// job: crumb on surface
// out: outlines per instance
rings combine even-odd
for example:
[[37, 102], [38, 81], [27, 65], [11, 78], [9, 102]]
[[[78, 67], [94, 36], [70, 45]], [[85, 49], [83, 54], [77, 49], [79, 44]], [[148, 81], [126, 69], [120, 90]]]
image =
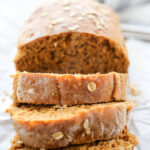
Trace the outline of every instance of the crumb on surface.
[[132, 95], [135, 96], [142, 94], [140, 93], [142, 92], [138, 89], [137, 88], [135, 85], [129, 85], [131, 92]]
[[1, 101], [4, 102], [6, 101], [6, 98], [2, 98]]
[[12, 96], [12, 93], [8, 92], [9, 91], [5, 91], [3, 92], [5, 96], [10, 98], [11, 100]]

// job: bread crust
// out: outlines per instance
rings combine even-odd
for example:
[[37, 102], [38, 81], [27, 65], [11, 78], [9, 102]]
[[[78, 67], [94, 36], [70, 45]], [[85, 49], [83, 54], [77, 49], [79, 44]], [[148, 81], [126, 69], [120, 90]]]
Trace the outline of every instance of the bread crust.
[[108, 140], [116, 138], [122, 131], [127, 124], [127, 118], [129, 110], [133, 107], [133, 103], [125, 102], [119, 102], [121, 103], [116, 103], [98, 104], [86, 106], [87, 105], [67, 107], [60, 109], [56, 109], [53, 113], [49, 113], [55, 108], [43, 108], [43, 105], [40, 109], [38, 106], [20, 106], [22, 107], [12, 106], [8, 111], [12, 117], [12, 121], [15, 129], [17, 133], [21, 138], [24, 144], [37, 148], [54, 148], [65, 147], [69, 145], [76, 144], [90, 143], [99, 140]]
[[[70, 3], [66, 7], [69, 9], [68, 12], [70, 15], [70, 11], [74, 11], [74, 12], [77, 17], [70, 17], [64, 9], [63, 1], [60, 2], [59, 0], [55, 0], [53, 1], [49, 1], [49, 2], [42, 5], [31, 14], [27, 19], [20, 32], [20, 34], [18, 42], [18, 47], [22, 47], [31, 42], [34, 40], [38, 40], [40, 38], [48, 36], [54, 36], [73, 31], [68, 27], [71, 27], [78, 24], [81, 26], [75, 30], [76, 32], [83, 33], [92, 34], [96, 36], [103, 37], [107, 39], [109, 39], [113, 42], [115, 42], [119, 46], [123, 48], [124, 46], [124, 40], [121, 32], [119, 26], [120, 23], [118, 15], [110, 8], [108, 6], [89, 0], [84, 1], [86, 0], [81, 1], [77, 0], [76, 1], [70, 0]], [[82, 16], [85, 17], [89, 18], [89, 15], [94, 15], [98, 17], [97, 19], [98, 21], [101, 17], [101, 20], [103, 20], [103, 25], [101, 22], [100, 26], [103, 28], [98, 30], [97, 26], [91, 21], [95, 21], [91, 19], [84, 19], [81, 21], [78, 17]], [[51, 29], [47, 28], [51, 23], [53, 26]], [[53, 25], [53, 23], [54, 22], [50, 22], [50, 18], [54, 21], [56, 25]], [[45, 16], [41, 16], [44, 12]], [[30, 36], [31, 33], [33, 33], [33, 36]], [[82, 7], [84, 6], [84, 12], [82, 8]], [[100, 16], [98, 16], [98, 13], [100, 13]], [[44, 22], [40, 22], [43, 20], [44, 18]], [[125, 49], [123, 53], [126, 53]], [[60, 10], [56, 12], [55, 10]], [[87, 25], [88, 22], [88, 27]]]
[[21, 73], [18, 72], [17, 74], [12, 77], [14, 77], [13, 96], [14, 102], [19, 103], [43, 104], [68, 105], [70, 106], [72, 105], [85, 104], [89, 104], [103, 102], [121, 101], [125, 101], [126, 99], [127, 78], [128, 78], [127, 74], [121, 74], [113, 72], [112, 73], [104, 74], [98, 74], [100, 73], [94, 74], [85, 75], [79, 74], [49, 74], [29, 73], [25, 72]]

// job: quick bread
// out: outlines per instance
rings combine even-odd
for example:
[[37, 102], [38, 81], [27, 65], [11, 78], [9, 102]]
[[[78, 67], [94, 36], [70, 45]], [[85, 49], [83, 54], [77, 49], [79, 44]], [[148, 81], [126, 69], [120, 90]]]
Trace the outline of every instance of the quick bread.
[[114, 71], [122, 73], [127, 73], [129, 64], [126, 47], [122, 34], [120, 30], [119, 21], [118, 15], [110, 8], [93, 0], [70, 0], [66, 2], [66, 0], [53, 0], [43, 4], [30, 15], [25, 22], [20, 32], [20, 36], [18, 42], [18, 50], [16, 56], [14, 60], [17, 71], [39, 72], [60, 73], [80, 73], [84, 74], [95, 73], [99, 72], [102, 73], [110, 72]]
[[[70, 146], [63, 148], [60, 149], [62, 150], [134, 150], [134, 148], [138, 143], [138, 141], [135, 135], [131, 134], [129, 131], [125, 130], [124, 131], [119, 137], [118, 137], [112, 140], [104, 141], [99, 141], [88, 144], [78, 145]], [[11, 144], [11, 148], [8, 150], [49, 150], [47, 149], [37, 148], [33, 148], [28, 146], [24, 144], [18, 135], [17, 135], [12, 139]], [[59, 149], [61, 148], [57, 149], [55, 150], [61, 150]]]
[[133, 102], [120, 102], [118, 103], [95, 104], [91, 105], [83, 105], [68, 107], [61, 107], [61, 108], [46, 106], [42, 106], [36, 105], [38, 106], [30, 105], [12, 106], [8, 111], [12, 118], [12, 122], [17, 133], [21, 138], [24, 144], [32, 147], [39, 148], [54, 148], [65, 147], [69, 145], [76, 144], [90, 143], [99, 140], [108, 140], [116, 138], [121, 133], [123, 129], [127, 124], [128, 114], [133, 105]]
[[13, 98], [14, 102], [18, 103], [22, 103], [45, 104], [66, 105], [89, 104], [103, 102], [121, 101], [125, 101], [126, 99], [127, 77], [128, 79], [127, 74], [116, 73], [114, 72], [106, 74], [90, 74], [86, 75], [80, 74], [55, 74], [33, 73], [29, 73], [25, 72], [21, 73], [19, 72], [15, 75], [13, 75], [14, 79], [13, 94]]
[[137, 142], [137, 138], [127, 130], [128, 118], [130, 111], [134, 105], [134, 103], [126, 101], [127, 75], [129, 63], [126, 46], [120, 28], [119, 16], [110, 8], [93, 0], [52, 0], [38, 7], [27, 19], [22, 27], [18, 41], [17, 48], [18, 49], [14, 61], [17, 73], [11, 76], [14, 78], [13, 87], [13, 104], [7, 111], [11, 116], [12, 122], [17, 134], [12, 141], [12, 145], [10, 150], [44, 150], [48, 149], [81, 150], [133, 150]]

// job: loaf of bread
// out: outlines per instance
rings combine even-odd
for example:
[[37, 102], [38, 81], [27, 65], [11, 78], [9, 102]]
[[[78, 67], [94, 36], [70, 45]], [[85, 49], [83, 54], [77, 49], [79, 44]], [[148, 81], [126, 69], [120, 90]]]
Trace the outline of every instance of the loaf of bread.
[[13, 105], [8, 111], [12, 118], [12, 122], [17, 133], [21, 138], [24, 143], [25, 144], [32, 147], [38, 148], [42, 147], [43, 148], [54, 148], [65, 147], [69, 145], [76, 144], [90, 143], [99, 140], [108, 140], [116, 138], [121, 133], [123, 129], [127, 124], [128, 114], [134, 103], [128, 102], [117, 102], [115, 103], [98, 104], [88, 105], [83, 105], [68, 107], [56, 107], [44, 106], [36, 105], [38, 106], [29, 105], [25, 105], [17, 106]]
[[94, 103], [103, 102], [122, 101], [126, 100], [127, 74], [112, 73], [104, 74], [98, 74], [100, 73], [94, 74], [85, 75], [81, 74], [56, 74], [28, 73], [26, 72], [20, 73], [19, 72], [15, 75], [13, 75], [14, 79], [13, 96], [14, 102], [19, 103], [23, 103], [44, 104], [67, 105], [87, 104]]
[[128, 72], [128, 67], [129, 63], [126, 49], [124, 41], [119, 25], [119, 19], [117, 15], [113, 10], [106, 6], [92, 0], [70, 0], [66, 2], [66, 0], [53, 0], [40, 6], [38, 9], [33, 12], [25, 22], [20, 32], [20, 36], [18, 42], [18, 49], [17, 54], [14, 61], [15, 62], [16, 70], [20, 71], [37, 72], [62, 73], [83, 73], [81, 74], [97, 73], [98, 72], [103, 73], [115, 71], [117, 72], [124, 73]]
[[[99, 141], [88, 144], [78, 145], [70, 146], [63, 148], [60, 149], [63, 150], [133, 150], [136, 145], [137, 145], [138, 141], [136, 137], [128, 131], [126, 130], [124, 130], [124, 131], [120, 136], [115, 139], [106, 141]], [[24, 144], [18, 135], [16, 135], [11, 141], [11, 148], [8, 150], [47, 150], [49, 149], [39, 148], [33, 148], [28, 146]], [[57, 149], [55, 150], [61, 150], [59, 149], [61, 148]]]

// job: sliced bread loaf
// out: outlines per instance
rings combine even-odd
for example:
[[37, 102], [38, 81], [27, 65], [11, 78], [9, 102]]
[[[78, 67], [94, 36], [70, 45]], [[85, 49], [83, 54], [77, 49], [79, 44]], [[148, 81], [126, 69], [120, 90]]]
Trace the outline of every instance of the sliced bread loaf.
[[[99, 141], [88, 144], [78, 145], [70, 146], [63, 148], [60, 149], [62, 150], [133, 150], [136, 145], [137, 145], [138, 141], [136, 137], [128, 131], [126, 129], [120, 136], [112, 140], [104, 141]], [[47, 150], [49, 149], [39, 148], [33, 148], [24, 144], [21, 140], [21, 139], [17, 134], [11, 141], [11, 148], [8, 150]], [[57, 149], [55, 150], [61, 150], [59, 149], [61, 148]]]
[[17, 71], [39, 72], [60, 73], [80, 73], [85, 74], [98, 72], [103, 73], [115, 71], [117, 72], [126, 73], [128, 69], [129, 62], [125, 45], [124, 41], [119, 25], [119, 19], [116, 13], [110, 8], [93, 0], [69, 0], [67, 3], [62, 0], [53, 0], [45, 3], [33, 12], [25, 22], [21, 30], [20, 35], [18, 42], [18, 51], [14, 61]]
[[115, 138], [120, 134], [123, 129], [127, 124], [128, 112], [132, 108], [133, 104], [132, 102], [121, 102], [119, 103], [96, 104], [90, 105], [84, 105], [68, 107], [63, 107], [59, 108], [46, 106], [32, 106], [27, 105], [15, 106], [14, 105], [7, 111], [10, 113], [14, 127], [17, 133], [21, 138], [24, 143], [25, 144], [32, 147], [38, 148], [42, 147], [43, 148], [54, 148], [65, 147], [71, 144], [76, 144], [89, 143], [93, 142], [97, 140], [109, 140]]
[[14, 102], [19, 103], [45, 104], [67, 105], [86, 104], [104, 102], [121, 101], [125, 101], [126, 99], [127, 76], [127, 74], [121, 74], [113, 72], [112, 73], [104, 74], [98, 74], [100, 73], [94, 74], [85, 75], [79, 74], [54, 74], [28, 73], [26, 72], [20, 73], [19, 72], [15, 75], [13, 75], [14, 79], [13, 90], [14, 90], [13, 95]]

